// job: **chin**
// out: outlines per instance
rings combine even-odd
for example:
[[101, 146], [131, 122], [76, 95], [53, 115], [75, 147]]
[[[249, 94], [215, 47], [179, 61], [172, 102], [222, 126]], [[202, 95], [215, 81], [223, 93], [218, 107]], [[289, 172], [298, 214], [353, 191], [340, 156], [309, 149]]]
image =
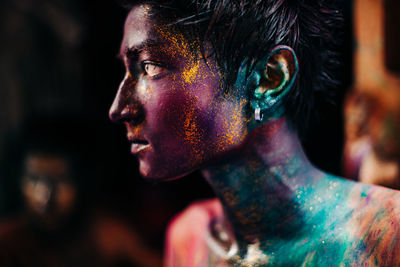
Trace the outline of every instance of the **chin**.
[[157, 183], [174, 180], [177, 179], [181, 178], [195, 171], [195, 169], [191, 170], [183, 171], [185, 170], [172, 170], [168, 168], [158, 166], [157, 168], [152, 167], [151, 165], [146, 162], [140, 160], [139, 165], [139, 170], [142, 177], [146, 180], [150, 182]]

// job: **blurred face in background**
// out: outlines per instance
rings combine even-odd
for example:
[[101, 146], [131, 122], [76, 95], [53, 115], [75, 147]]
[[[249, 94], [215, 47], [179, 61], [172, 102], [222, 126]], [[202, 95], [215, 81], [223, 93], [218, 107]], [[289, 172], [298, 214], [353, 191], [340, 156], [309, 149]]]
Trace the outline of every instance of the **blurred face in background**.
[[75, 185], [72, 182], [70, 176], [70, 167], [67, 160], [60, 156], [48, 154], [31, 154], [26, 157], [25, 164], [25, 170], [22, 181], [22, 191], [26, 207], [32, 217], [41, 225], [47, 228], [56, 228], [61, 225], [63, 221], [72, 213], [76, 200], [77, 194]]

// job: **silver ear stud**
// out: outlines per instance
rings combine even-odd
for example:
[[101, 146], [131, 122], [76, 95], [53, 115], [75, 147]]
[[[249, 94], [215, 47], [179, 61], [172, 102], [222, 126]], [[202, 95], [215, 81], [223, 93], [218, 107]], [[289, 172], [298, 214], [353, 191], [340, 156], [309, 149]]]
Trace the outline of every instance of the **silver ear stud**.
[[259, 107], [255, 109], [255, 120], [258, 122], [262, 122], [263, 117], [261, 113], [261, 109]]

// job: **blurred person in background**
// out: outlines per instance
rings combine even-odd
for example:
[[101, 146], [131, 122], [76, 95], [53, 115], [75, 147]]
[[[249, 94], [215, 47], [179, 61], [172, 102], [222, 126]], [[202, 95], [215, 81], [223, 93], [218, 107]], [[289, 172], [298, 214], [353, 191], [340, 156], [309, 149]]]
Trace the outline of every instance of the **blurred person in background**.
[[344, 111], [346, 139], [343, 158], [343, 176], [369, 184], [375, 184], [397, 189], [400, 189], [400, 55], [399, 51], [400, 43], [400, 20], [398, 14], [400, 10], [400, 2], [392, 0], [355, 0], [354, 7], [354, 27], [356, 42], [354, 73], [355, 77], [353, 89], [347, 97]]
[[88, 148], [84, 139], [77, 139], [71, 132], [72, 127], [67, 123], [45, 123], [35, 122], [34, 126], [26, 129], [20, 144], [22, 151], [20, 157], [19, 187], [23, 201], [23, 211], [18, 215], [2, 219], [0, 225], [0, 266], [4, 267], [25, 266], [41, 266], [46, 267], [61, 266], [161, 266], [161, 261], [160, 255], [145, 244], [132, 225], [121, 217], [97, 208], [91, 204], [96, 203], [93, 192], [96, 181], [96, 168], [84, 151]]

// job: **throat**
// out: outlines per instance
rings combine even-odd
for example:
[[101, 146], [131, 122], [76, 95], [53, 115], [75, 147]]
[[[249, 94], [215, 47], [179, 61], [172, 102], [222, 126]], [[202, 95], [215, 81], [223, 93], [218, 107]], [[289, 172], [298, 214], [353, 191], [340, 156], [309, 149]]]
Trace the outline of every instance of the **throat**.
[[306, 158], [296, 136], [291, 134], [285, 127], [274, 133], [280, 136], [278, 141], [275, 136], [268, 136], [268, 129], [264, 129], [264, 132], [254, 132], [250, 140], [257, 140], [257, 144], [251, 141], [245, 142], [241, 151], [227, 161], [215, 165], [203, 170], [203, 174], [212, 187], [223, 206], [228, 227], [241, 253], [247, 253], [249, 245], [269, 240], [279, 240], [291, 238], [302, 234], [305, 226], [305, 212], [301, 207], [301, 203], [296, 197], [298, 188], [302, 188], [316, 176], [313, 168]]

